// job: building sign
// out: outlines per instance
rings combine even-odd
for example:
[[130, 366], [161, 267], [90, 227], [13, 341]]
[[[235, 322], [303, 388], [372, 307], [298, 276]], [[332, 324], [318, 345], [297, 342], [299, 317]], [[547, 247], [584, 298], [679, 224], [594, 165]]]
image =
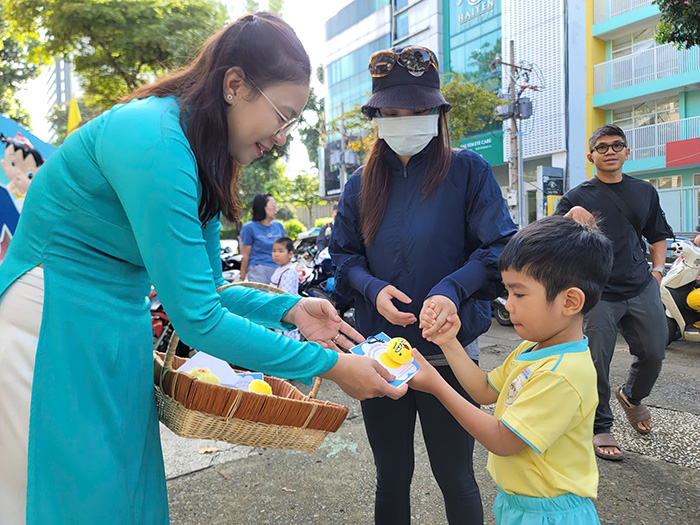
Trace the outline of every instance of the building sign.
[[495, 0], [457, 0], [457, 6], [458, 8], [462, 7], [461, 11], [458, 15], [460, 26], [463, 26], [481, 18], [488, 13], [494, 10], [495, 4]]
[[498, 165], [503, 164], [503, 140], [499, 135], [491, 132], [467, 138], [461, 143], [460, 147], [468, 149], [477, 153], [483, 157], [490, 165]]

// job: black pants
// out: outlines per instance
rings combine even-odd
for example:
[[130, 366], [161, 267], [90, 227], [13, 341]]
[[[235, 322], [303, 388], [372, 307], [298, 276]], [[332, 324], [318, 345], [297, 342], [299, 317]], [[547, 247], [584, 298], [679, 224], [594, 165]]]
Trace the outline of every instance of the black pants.
[[589, 339], [589, 347], [597, 372], [599, 401], [594, 422], [594, 434], [609, 433], [613, 423], [613, 415], [610, 406], [611, 389], [609, 382], [609, 370], [615, 347], [617, 332], [621, 332], [629, 347], [630, 354], [634, 357], [623, 392], [628, 399], [636, 404], [649, 395], [659, 375], [664, 357], [667, 338], [667, 325], [663, 305], [660, 299], [659, 287], [655, 279], [652, 279], [639, 295], [629, 299], [615, 302], [602, 300], [584, 317], [583, 332]]
[[[432, 471], [443, 494], [448, 522], [452, 524], [483, 524], [483, 510], [478, 486], [475, 480], [472, 461], [474, 440], [434, 396], [409, 389], [407, 394], [397, 401], [382, 397], [361, 402], [365, 426], [373, 453], [377, 472], [377, 482], [375, 504], [375, 523], [379, 525], [401, 525], [410, 523], [410, 486], [414, 469], [414, 441], [416, 414], [420, 415], [421, 425]], [[473, 403], [457, 380], [449, 366], [435, 367], [449, 384], [463, 396]]]

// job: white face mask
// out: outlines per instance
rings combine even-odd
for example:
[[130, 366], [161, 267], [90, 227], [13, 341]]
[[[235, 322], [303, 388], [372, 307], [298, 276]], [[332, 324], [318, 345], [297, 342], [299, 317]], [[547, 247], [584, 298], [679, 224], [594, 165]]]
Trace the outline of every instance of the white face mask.
[[404, 156], [413, 156], [425, 148], [432, 139], [438, 135], [438, 128], [439, 114], [434, 114], [403, 117], [377, 117], [378, 134], [397, 155]]

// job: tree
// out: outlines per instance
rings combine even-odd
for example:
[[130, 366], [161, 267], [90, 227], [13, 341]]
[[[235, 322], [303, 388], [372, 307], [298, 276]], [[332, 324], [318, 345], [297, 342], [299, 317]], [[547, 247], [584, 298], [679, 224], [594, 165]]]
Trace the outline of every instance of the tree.
[[336, 133], [341, 135], [343, 128], [345, 132], [345, 141], [346, 149], [355, 151], [358, 155], [360, 165], [365, 162], [371, 147], [376, 137], [376, 127], [373, 122], [366, 117], [361, 111], [362, 104], [356, 104], [339, 118], [328, 124], [329, 134]]
[[244, 6], [244, 10], [248, 13], [255, 13], [259, 11], [260, 10], [258, 1], [253, 0], [246, 0]]
[[464, 73], [466, 79], [489, 91], [498, 90], [501, 84], [500, 78], [497, 73], [492, 72], [492, 66], [496, 61], [500, 53], [501, 45], [500, 37], [492, 47], [490, 43], [484, 43], [481, 48], [472, 52], [470, 56], [471, 60], [472, 69]]
[[449, 121], [451, 138], [454, 145], [458, 145], [464, 137], [478, 132], [490, 124], [494, 118], [494, 111], [497, 104], [497, 96], [493, 93], [481, 88], [470, 82], [464, 76], [451, 73], [446, 74], [448, 81], [442, 88], [443, 94], [452, 107], [449, 113]]
[[[67, 126], [69, 106], [65, 105], [64, 107], [60, 106], [53, 106], [50, 110], [47, 119], [51, 125], [56, 137], [53, 141], [54, 146], [59, 146], [65, 139], [67, 132]], [[81, 117], [85, 122], [100, 112], [87, 106], [83, 97], [80, 97], [76, 99], [78, 105]]]
[[[318, 150], [324, 131], [324, 99], [317, 97], [312, 86], [306, 106], [302, 112], [302, 116], [300, 120], [299, 133], [302, 142], [306, 147], [309, 159], [314, 166], [318, 166]], [[310, 121], [316, 120], [312, 125]]]
[[24, 37], [17, 35], [10, 35], [4, 16], [2, 4], [0, 2], [0, 113], [9, 117], [26, 127], [30, 126], [29, 114], [21, 106], [16, 94], [21, 85], [39, 75], [39, 63], [35, 52], [40, 42], [34, 37], [30, 35]]
[[696, 45], [700, 45], [700, 3], [696, 0], [692, 1], [686, 0], [654, 0], [661, 13], [661, 20], [657, 28], [656, 40], [658, 44], [672, 43], [676, 44], [679, 49], [689, 48]]
[[284, 0], [268, 0], [268, 11], [276, 14], [281, 16], [281, 14], [284, 8]]
[[13, 34], [36, 35], [40, 30], [45, 34], [44, 43], [36, 49], [45, 60], [55, 56], [71, 55], [75, 72], [81, 77], [87, 105], [99, 109], [106, 109], [137, 87], [170, 69], [181, 65], [190, 59], [200, 44], [209, 36], [224, 25], [227, 13], [222, 5], [212, 0], [8, 0], [4, 0], [6, 18]]
[[310, 223], [314, 224], [313, 215], [314, 206], [317, 204], [323, 205], [327, 202], [319, 198], [319, 182], [317, 173], [300, 172], [293, 181], [292, 198], [293, 202], [298, 206], [304, 207], [309, 210], [311, 219]]

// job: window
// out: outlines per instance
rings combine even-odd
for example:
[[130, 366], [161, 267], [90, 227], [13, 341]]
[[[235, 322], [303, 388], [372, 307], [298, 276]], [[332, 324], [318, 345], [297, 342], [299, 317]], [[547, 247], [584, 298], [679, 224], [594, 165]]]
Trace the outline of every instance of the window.
[[342, 9], [334, 16], [327, 21], [325, 26], [326, 32], [326, 41], [327, 41], [348, 29], [373, 13], [389, 5], [389, 0], [355, 0]]
[[612, 110], [612, 124], [616, 125], [625, 130], [666, 122], [675, 121], [679, 120], [679, 96], [675, 95], [667, 98], [653, 100], [634, 105]]
[[674, 176], [669, 176], [653, 178], [648, 180], [656, 189], [663, 189], [680, 188], [682, 185], [682, 179], [681, 175], [672, 175]]
[[409, 31], [409, 23], [408, 12], [405, 12], [395, 17], [395, 30], [394, 39], [399, 40], [408, 35]]
[[634, 33], [612, 40], [611, 44], [612, 56], [613, 59], [618, 58], [649, 49], [656, 45], [654, 39], [656, 31], [656, 27], [650, 27]]
[[395, 0], [395, 11], [399, 11], [403, 9], [409, 5], [409, 0]]

